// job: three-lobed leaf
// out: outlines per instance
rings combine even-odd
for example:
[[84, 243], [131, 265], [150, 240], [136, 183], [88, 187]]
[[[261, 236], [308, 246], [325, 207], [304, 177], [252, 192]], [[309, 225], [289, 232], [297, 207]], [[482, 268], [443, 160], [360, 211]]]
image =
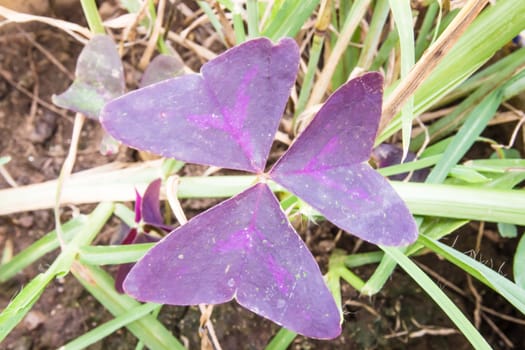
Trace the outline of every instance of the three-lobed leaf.
[[411, 243], [418, 236], [415, 223], [404, 203], [385, 179], [367, 164], [373, 144], [381, 113], [383, 79], [378, 73], [370, 73], [347, 83], [334, 93], [311, 123], [269, 173], [263, 174], [271, 145], [297, 71], [300, 51], [292, 39], [283, 39], [276, 45], [261, 37], [229, 50], [203, 66], [201, 73], [167, 80], [125, 95], [107, 104], [101, 114], [102, 124], [113, 136], [130, 146], [190, 162], [248, 171], [260, 174], [261, 183], [201, 214], [167, 236], [134, 266], [124, 283], [124, 290], [140, 300], [182, 305], [225, 302], [233, 298], [249, 309], [303, 335], [319, 338], [333, 338], [340, 333], [340, 314], [313, 258], [293, 229], [263, 179], [270, 178], [292, 191], [341, 228], [371, 242], [386, 245], [399, 245]]

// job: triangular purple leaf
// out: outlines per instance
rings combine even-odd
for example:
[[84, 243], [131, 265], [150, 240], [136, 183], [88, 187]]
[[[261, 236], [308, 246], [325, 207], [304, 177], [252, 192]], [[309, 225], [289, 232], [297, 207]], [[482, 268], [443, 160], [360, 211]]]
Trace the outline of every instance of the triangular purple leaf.
[[283, 213], [276, 198], [266, 184], [257, 184], [240, 194], [195, 217], [186, 224], [174, 231], [148, 252], [133, 268], [124, 282], [125, 291], [139, 300], [176, 305], [214, 304], [226, 302], [234, 298], [243, 306], [254, 312], [298, 333], [314, 338], [334, 338], [340, 334], [340, 314], [333, 298], [324, 282], [318, 266], [308, 249], [294, 230]]
[[102, 123], [108, 132], [125, 144], [139, 149], [189, 162], [249, 171], [258, 173], [263, 172], [272, 142], [296, 75], [299, 59], [299, 51], [296, 43], [291, 39], [282, 39], [275, 47], [268, 39], [260, 38], [242, 44], [229, 50], [203, 66], [200, 74], [191, 74], [167, 80], [130, 93], [107, 104], [101, 114]]
[[[160, 208], [160, 197], [161, 179], [157, 179], [148, 185], [140, 202], [140, 211], [141, 215], [140, 217], [143, 223], [155, 228], [164, 230], [164, 231], [168, 232], [172, 231], [173, 227], [168, 225], [164, 224], [164, 219], [161, 213]], [[139, 203], [137, 200], [136, 205]], [[137, 206], [136, 211], [137, 213]]]
[[379, 73], [370, 73], [345, 84], [330, 97], [314, 119], [270, 172], [271, 178], [301, 198], [339, 227], [363, 239], [376, 244], [391, 245], [404, 245], [414, 241], [417, 237], [417, 230], [414, 220], [404, 202], [386, 180], [367, 164], [376, 134], [381, 113], [383, 79]]
[[140, 204], [142, 222], [153, 225], [164, 225], [164, 220], [160, 211], [160, 197], [161, 179], [157, 179], [149, 184], [145, 191]]
[[178, 57], [174, 56], [166, 55], [162, 54], [155, 57], [150, 63], [147, 67], [141, 79], [139, 86], [140, 88], [157, 83], [174, 77], [183, 73], [184, 63]]
[[59, 95], [54, 95], [52, 99], [55, 104], [61, 107], [85, 114], [89, 118], [98, 120], [100, 112], [105, 103], [125, 93], [125, 82], [122, 64], [114, 43], [110, 36], [104, 35], [96, 35], [89, 41], [80, 54], [76, 65], [75, 80], [71, 86], [63, 93]]

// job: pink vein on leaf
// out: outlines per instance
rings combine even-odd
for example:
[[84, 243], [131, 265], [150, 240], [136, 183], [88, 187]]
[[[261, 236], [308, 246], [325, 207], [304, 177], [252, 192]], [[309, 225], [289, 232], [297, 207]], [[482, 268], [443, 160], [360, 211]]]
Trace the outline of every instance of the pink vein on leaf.
[[[237, 89], [236, 93], [235, 104], [231, 108], [227, 106], [219, 107], [220, 113], [192, 115], [187, 116], [186, 119], [202, 129], [212, 128], [223, 131], [232, 137], [232, 138], [241, 148], [248, 159], [252, 159], [253, 151], [253, 146], [251, 142], [251, 137], [248, 128], [244, 128], [244, 124], [247, 116], [247, 111], [250, 100], [250, 96], [246, 93], [247, 87], [250, 83], [257, 75], [258, 70], [255, 66], [245, 74]], [[212, 96], [218, 106], [222, 106], [216, 98], [211, 89], [208, 89], [209, 95]]]

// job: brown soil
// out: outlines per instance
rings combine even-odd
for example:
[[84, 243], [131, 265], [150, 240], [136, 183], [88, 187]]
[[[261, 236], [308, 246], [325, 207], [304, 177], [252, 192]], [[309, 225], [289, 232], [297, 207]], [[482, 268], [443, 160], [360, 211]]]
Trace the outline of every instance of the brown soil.
[[[13, 159], [6, 167], [19, 186], [57, 178], [69, 145], [73, 118], [71, 113], [57, 112], [48, 108], [52, 94], [64, 91], [71, 81], [34, 43], [40, 44], [72, 74], [81, 45], [63, 33], [43, 25], [28, 24], [8, 27], [0, 32], [0, 155], [10, 155]], [[346, 310], [343, 335], [334, 341], [320, 341], [297, 337], [290, 349], [471, 349], [461, 333], [449, 333], [455, 327], [434, 302], [403, 271], [397, 270], [382, 292], [372, 298], [362, 298], [348, 285], [342, 283], [343, 299]], [[0, 345], [0, 349], [54, 349], [111, 318], [110, 314], [71, 276], [51, 283], [27, 317]], [[223, 349], [261, 349], [278, 329], [276, 325], [249, 312], [232, 302], [215, 308], [212, 318]], [[14, 255], [54, 228], [52, 212], [46, 210], [0, 217], [0, 249], [13, 245]], [[460, 295], [442, 281], [438, 282], [457, 305], [472, 318], [475, 310], [475, 299], [469, 288], [466, 274], [431, 254], [417, 259], [418, 263], [428, 267], [464, 292], [465, 296]], [[334, 247], [352, 251], [356, 243], [356, 238], [344, 236], [336, 242], [337, 230], [327, 222], [318, 225], [297, 226], [324, 269]], [[510, 277], [516, 239], [501, 239], [493, 227], [487, 226], [478, 258]], [[133, 161], [136, 156], [133, 152], [124, 151], [113, 157], [102, 156], [98, 151], [101, 129], [96, 122], [88, 121], [84, 127], [75, 171], [107, 163], [116, 159]], [[199, 315], [197, 308], [164, 307], [160, 318], [179, 339], [186, 339], [194, 350], [199, 347], [198, 327]], [[497, 330], [501, 331], [518, 348], [525, 348], [525, 327], [485, 313], [480, 326], [482, 333], [495, 349], [508, 349]], [[31, 278], [48, 267], [57, 254], [50, 254], [0, 287], [0, 308], [4, 307]], [[509, 316], [522, 317], [513, 307], [486, 287], [474, 281], [473, 286], [482, 298], [482, 305]], [[89, 349], [135, 349], [136, 339], [124, 328]], [[471, 225], [451, 236], [448, 241], [461, 251], [469, 251], [475, 247], [477, 228]], [[118, 230], [118, 222], [112, 221], [101, 234], [99, 242], [108, 242]], [[78, 10], [58, 15], [82, 23]], [[185, 201], [185, 208], [191, 211], [203, 206], [203, 202]], [[373, 272], [372, 266], [355, 269], [360, 276], [367, 277]], [[509, 138], [508, 130], [498, 129], [504, 141]], [[10, 185], [0, 176], [0, 189]], [[63, 216], [68, 217], [70, 209], [65, 207]], [[135, 72], [128, 71], [132, 83]], [[82, 206], [81, 211], [88, 211], [92, 207]], [[361, 251], [373, 248], [364, 244]], [[37, 103], [35, 96], [46, 103]]]

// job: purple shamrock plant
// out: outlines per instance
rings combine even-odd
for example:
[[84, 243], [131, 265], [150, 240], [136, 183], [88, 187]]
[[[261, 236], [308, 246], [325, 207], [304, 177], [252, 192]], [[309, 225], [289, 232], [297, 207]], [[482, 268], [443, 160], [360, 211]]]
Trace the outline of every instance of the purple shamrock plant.
[[[163, 218], [160, 212], [160, 194], [161, 180], [157, 179], [148, 185], [142, 197], [136, 190], [136, 193], [134, 227], [127, 228], [127, 233], [122, 240], [120, 244], [151, 243], [159, 241], [161, 233], [166, 234], [173, 230], [173, 227], [164, 224]], [[123, 282], [129, 272], [134, 264], [130, 263], [120, 265], [117, 274], [115, 281], [115, 289], [121, 293], [124, 293]], [[155, 231], [157, 234], [153, 234]]]
[[116, 138], [129, 146], [189, 162], [247, 171], [258, 174], [258, 182], [243, 192], [202, 213], [168, 235], [149, 251], [132, 269], [124, 282], [124, 290], [139, 300], [175, 305], [214, 304], [236, 299], [244, 307], [289, 329], [309, 337], [328, 339], [338, 336], [342, 330], [340, 312], [325, 283], [316, 261], [291, 225], [267, 183], [271, 179], [297, 195], [342, 229], [373, 243], [387, 245], [405, 245], [417, 239], [417, 228], [407, 207], [386, 180], [367, 164], [381, 115], [382, 93], [382, 76], [377, 73], [370, 73], [346, 83], [328, 99], [315, 118], [278, 162], [266, 173], [265, 168], [270, 149], [298, 69], [299, 51], [296, 42], [287, 38], [274, 45], [268, 39], [260, 38], [245, 43], [227, 51], [202, 67], [200, 74], [187, 75], [149, 86], [113, 100], [104, 107], [100, 118], [106, 130]]

